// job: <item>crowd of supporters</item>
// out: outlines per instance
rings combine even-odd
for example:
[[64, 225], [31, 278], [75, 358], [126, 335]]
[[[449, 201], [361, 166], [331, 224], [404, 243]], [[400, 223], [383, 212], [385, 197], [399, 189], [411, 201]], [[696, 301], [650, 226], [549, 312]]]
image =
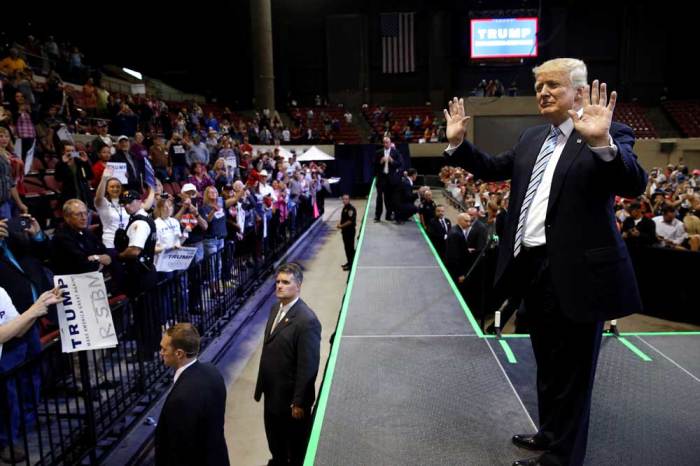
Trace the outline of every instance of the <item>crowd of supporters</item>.
[[397, 113], [403, 113], [384, 106], [375, 106], [371, 107], [366, 104], [362, 106], [362, 112], [372, 128], [370, 142], [380, 143], [386, 136], [396, 142], [414, 142], [425, 143], [446, 142], [445, 132], [446, 126], [444, 118], [435, 116], [428, 105], [424, 112], [401, 116], [394, 115]]

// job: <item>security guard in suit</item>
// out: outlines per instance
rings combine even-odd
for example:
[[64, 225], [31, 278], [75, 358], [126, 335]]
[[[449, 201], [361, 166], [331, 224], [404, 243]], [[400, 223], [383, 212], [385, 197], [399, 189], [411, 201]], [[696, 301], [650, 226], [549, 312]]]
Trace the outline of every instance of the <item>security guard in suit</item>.
[[341, 230], [347, 262], [341, 266], [346, 271], [351, 268], [354, 258], [355, 252], [355, 237], [357, 213], [355, 207], [351, 204], [349, 195], [346, 194], [342, 196], [343, 206], [340, 222], [337, 224], [337, 228]]

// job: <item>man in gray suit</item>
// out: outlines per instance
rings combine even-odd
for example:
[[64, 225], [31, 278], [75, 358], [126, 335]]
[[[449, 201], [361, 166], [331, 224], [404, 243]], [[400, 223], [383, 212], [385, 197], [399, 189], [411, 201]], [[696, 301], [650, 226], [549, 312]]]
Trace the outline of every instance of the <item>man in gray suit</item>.
[[272, 307], [266, 328], [258, 378], [254, 398], [259, 401], [264, 393], [264, 418], [266, 434], [272, 458], [267, 465], [302, 465], [311, 428], [311, 409], [315, 400], [315, 382], [319, 367], [320, 353], [321, 325], [313, 311], [300, 298], [303, 275], [300, 267], [292, 262], [279, 267], [276, 273], [276, 296], [279, 300]]

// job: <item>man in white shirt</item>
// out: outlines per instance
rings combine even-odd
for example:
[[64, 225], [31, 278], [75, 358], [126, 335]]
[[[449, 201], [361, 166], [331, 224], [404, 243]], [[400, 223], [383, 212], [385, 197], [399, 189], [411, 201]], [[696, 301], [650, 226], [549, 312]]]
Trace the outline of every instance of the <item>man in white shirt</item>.
[[663, 207], [663, 215], [652, 218], [656, 226], [656, 236], [664, 247], [680, 249], [684, 249], [683, 244], [688, 238], [683, 222], [676, 217], [676, 211], [674, 207], [670, 206]]
[[541, 456], [515, 461], [514, 466], [557, 465], [582, 465], [585, 457], [592, 390], [604, 321], [642, 311], [641, 300], [629, 254], [619, 233], [612, 207], [615, 196], [636, 197], [646, 189], [647, 176], [633, 151], [634, 134], [630, 127], [612, 121], [617, 94], [612, 92], [608, 101], [607, 86], [596, 81], [588, 86], [586, 65], [580, 59], [562, 58], [548, 61], [533, 69], [538, 109], [548, 124], [526, 129], [513, 148], [495, 157], [481, 151], [465, 139], [468, 119], [462, 99], [455, 98], [445, 112], [449, 144], [446, 155], [480, 179], [492, 181], [512, 179], [510, 208], [499, 247], [496, 281], [509, 289], [513, 296], [524, 299], [529, 319], [531, 339], [537, 365], [539, 428], [535, 435], [515, 435], [511, 441], [519, 447], [543, 452]]

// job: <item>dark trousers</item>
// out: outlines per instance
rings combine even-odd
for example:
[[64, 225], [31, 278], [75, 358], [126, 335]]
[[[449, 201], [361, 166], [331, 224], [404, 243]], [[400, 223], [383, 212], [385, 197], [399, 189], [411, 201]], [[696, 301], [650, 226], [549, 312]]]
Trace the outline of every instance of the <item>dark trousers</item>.
[[564, 314], [554, 292], [545, 247], [523, 249], [515, 261], [516, 274], [515, 279], [522, 278], [520, 293], [525, 302], [533, 350], [537, 365], [537, 380], [538, 408], [540, 425], [538, 434], [549, 441], [549, 449], [540, 458], [541, 463], [547, 465], [582, 465], [585, 457], [587, 441], [592, 390], [602, 334], [603, 321], [575, 322]]
[[355, 251], [355, 228], [346, 228], [342, 230], [342, 235], [345, 253], [348, 265], [352, 265], [354, 259]]
[[389, 220], [394, 214], [394, 187], [387, 181], [381, 183], [377, 183], [377, 195], [375, 211], [375, 219], [380, 219], [384, 206], [386, 209], [386, 219]]
[[300, 466], [303, 464], [312, 425], [310, 413], [310, 409], [305, 410], [305, 416], [302, 420], [297, 420], [291, 417], [291, 409], [287, 413], [283, 415], [271, 413], [269, 409], [265, 409], [264, 418], [265, 428], [269, 449], [272, 454], [272, 458], [267, 466], [278, 466], [285, 465]]

